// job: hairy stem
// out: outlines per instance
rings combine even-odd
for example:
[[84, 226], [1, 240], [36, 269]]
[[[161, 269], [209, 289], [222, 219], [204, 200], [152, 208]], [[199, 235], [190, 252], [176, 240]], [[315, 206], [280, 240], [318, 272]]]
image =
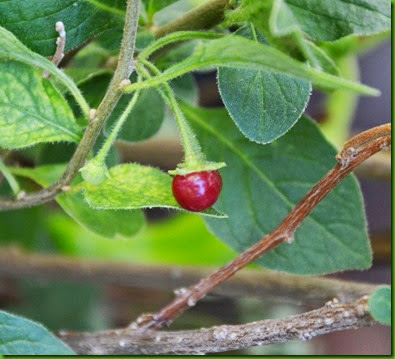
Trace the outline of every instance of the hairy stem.
[[382, 149], [391, 145], [391, 125], [387, 124], [367, 131], [355, 137], [347, 142], [344, 148], [337, 157], [338, 162], [334, 168], [316, 184], [294, 208], [280, 224], [277, 228], [228, 264], [176, 296], [174, 300], [155, 314], [144, 314], [131, 324], [130, 328], [140, 328], [144, 331], [148, 329], [157, 328], [170, 324], [175, 318], [194, 305], [220, 284], [232, 276], [241, 269], [272, 249], [283, 243], [292, 243], [295, 231], [303, 221], [323, 199], [329, 193], [362, 162]]
[[121, 46], [118, 64], [109, 88], [97, 110], [94, 117], [87, 128], [66, 170], [60, 179], [56, 183], [49, 187], [38, 192], [23, 197], [23, 199], [6, 199], [0, 200], [0, 211], [5, 210], [16, 209], [38, 205], [54, 199], [57, 194], [61, 192], [63, 187], [70, 184], [84, 163], [96, 140], [105, 122], [112, 112], [115, 106], [122, 95], [120, 85], [123, 80], [128, 79], [133, 69], [133, 58], [139, 15], [140, 0], [128, 0], [125, 20], [124, 31]]
[[[164, 83], [159, 91], [159, 92], [172, 111], [176, 119], [180, 133], [185, 156], [185, 164], [188, 166], [197, 166], [205, 163], [205, 159], [200, 146], [193, 132], [185, 118], [178, 104], [172, 89], [167, 83]], [[145, 60], [142, 60], [142, 64], [152, 70], [156, 75], [160, 74], [159, 70], [152, 64]], [[142, 71], [144, 76], [149, 79], [153, 77], [147, 72], [143, 67], [139, 70]]]

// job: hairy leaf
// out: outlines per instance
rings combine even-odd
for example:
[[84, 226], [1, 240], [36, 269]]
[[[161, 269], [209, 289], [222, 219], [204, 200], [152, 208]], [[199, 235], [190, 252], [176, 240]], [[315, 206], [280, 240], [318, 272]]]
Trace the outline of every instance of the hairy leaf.
[[68, 346], [54, 336], [41, 325], [27, 319], [2, 311], [0, 311], [0, 353], [6, 355], [71, 355], [75, 354]]
[[297, 61], [273, 47], [255, 42], [236, 35], [232, 35], [223, 37], [219, 39], [202, 42], [196, 49], [193, 55], [181, 62], [168, 68], [163, 74], [149, 80], [144, 81], [141, 85], [133, 84], [124, 88], [128, 92], [138, 88], [146, 88], [158, 85], [166, 81], [171, 80], [188, 72], [209, 67], [225, 67], [255, 70], [269, 70], [273, 72], [286, 74], [292, 77], [304, 80], [311, 81], [313, 85], [326, 89], [345, 89], [368, 95], [378, 95], [379, 91], [370, 87], [323, 72], [311, 67], [307, 64]]
[[72, 112], [65, 100], [49, 81], [43, 78], [40, 72], [20, 63], [8, 62], [0, 64], [0, 147], [14, 149], [29, 146], [37, 143], [61, 141], [68, 141], [79, 142], [81, 135], [81, 130], [76, 123]]
[[370, 313], [375, 320], [382, 324], [387, 325], [391, 325], [391, 287], [383, 287], [378, 289], [370, 296], [368, 304]]
[[378, 33], [389, 29], [391, 25], [391, 9], [390, 0], [333, 0], [329, 1], [315, 0], [275, 0], [271, 17], [271, 29], [274, 34], [284, 35], [296, 30], [300, 29], [314, 39], [322, 41], [333, 41], [345, 36], [353, 34], [366, 36]]
[[104, 31], [117, 25], [122, 19], [122, 18], [101, 10], [90, 2], [85, 0], [40, 0], [39, 5], [37, 2], [29, 0], [10, 0], [0, 2], [0, 25], [10, 31], [22, 41], [27, 46], [34, 51], [45, 56], [53, 55], [56, 48], [56, 41], [58, 34], [55, 30], [55, 25], [57, 21], [62, 21], [65, 26], [67, 36], [66, 47], [66, 51], [70, 50], [78, 46], [94, 36]]
[[[56, 200], [68, 215], [85, 228], [95, 233], [107, 238], [114, 238], [118, 237], [127, 238], [133, 237], [144, 225], [145, 221], [143, 213], [138, 210], [126, 210], [122, 211], [104, 210], [97, 210], [88, 206], [82, 193], [78, 192], [73, 194], [62, 194], [57, 196]], [[12, 173], [29, 178], [43, 186], [48, 186], [56, 181], [64, 171], [66, 167], [65, 165], [49, 165], [33, 168], [35, 169], [23, 168], [13, 168]], [[82, 181], [79, 175], [73, 183], [77, 184]]]
[[[183, 103], [184, 114], [193, 126], [209, 160], [227, 162], [227, 167], [221, 170], [223, 181], [223, 189], [215, 208], [226, 213], [229, 218], [220, 221], [215, 219], [205, 219], [212, 232], [238, 252], [245, 250], [276, 228], [290, 211], [335, 163], [335, 151], [325, 140], [314, 123], [305, 117], [301, 118], [291, 131], [273, 143], [263, 146], [251, 142], [242, 136], [230, 119], [225, 110], [202, 110]], [[359, 187], [355, 179], [351, 176], [334, 189], [314, 210], [304, 221], [296, 232], [294, 243], [282, 245], [266, 254], [258, 263], [267, 268], [301, 274], [321, 274], [350, 269], [365, 269], [371, 265], [371, 251], [367, 236], [363, 204]]]
[[0, 61], [15, 61], [24, 63], [44, 70], [56, 76], [56, 77], [71, 93], [75, 98], [86, 116], [89, 112], [89, 108], [74, 82], [62, 71], [50, 61], [36, 53], [32, 51], [21, 43], [13, 34], [2, 27], [0, 27]]
[[[136, 164], [125, 164], [113, 167], [109, 171], [109, 178], [100, 185], [91, 185], [85, 182], [85, 197], [91, 207], [99, 209], [130, 209], [159, 207], [183, 210], [176, 201], [172, 193], [172, 177], [161, 171], [155, 168]], [[209, 209], [198, 213], [203, 215], [219, 217], [225, 216], [213, 209]]]
[[[258, 143], [268, 143], [283, 135], [294, 125], [302, 114], [310, 98], [311, 86], [310, 82], [293, 78], [286, 75], [273, 72], [269, 70], [257, 70], [220, 68], [218, 72], [218, 78], [220, 93], [226, 107], [235, 123], [246, 137]], [[246, 27], [237, 33], [242, 36], [257, 41], [256, 35], [250, 27]]]

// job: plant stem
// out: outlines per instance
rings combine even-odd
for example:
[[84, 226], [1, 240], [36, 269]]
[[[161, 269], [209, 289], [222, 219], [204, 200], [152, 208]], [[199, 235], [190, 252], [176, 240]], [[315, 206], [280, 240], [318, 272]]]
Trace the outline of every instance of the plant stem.
[[[204, 165], [205, 159], [200, 146], [196, 138], [184, 116], [178, 104], [174, 94], [170, 86], [166, 83], [164, 83], [159, 91], [164, 100], [169, 106], [174, 114], [178, 125], [185, 156], [185, 163], [186, 167], [197, 167], [200, 165]], [[160, 71], [152, 64], [145, 60], [141, 60], [141, 63], [145, 66], [149, 67], [156, 75], [160, 75]], [[143, 75], [149, 79], [153, 78], [143, 67], [139, 67], [139, 70], [142, 71]]]
[[[123, 125], [137, 101], [141, 91], [136, 91], [133, 96], [129, 103], [117, 121], [111, 133], [106, 140], [98, 153], [94, 159], [98, 161], [104, 163], [107, 155], [112, 145], [115, 141]], [[138, 78], [138, 83], [140, 80]]]
[[62, 187], [69, 185], [77, 174], [79, 170], [83, 165], [97, 138], [105, 122], [112, 112], [115, 106], [122, 95], [120, 87], [121, 82], [128, 79], [133, 70], [133, 57], [139, 16], [140, 0], [127, 0], [127, 5], [125, 23], [118, 64], [108, 90], [98, 108], [95, 116], [90, 123], [85, 132], [82, 139], [69, 163], [68, 167], [62, 176], [56, 183], [49, 187], [38, 192], [25, 196], [20, 200], [16, 200], [10, 199], [0, 200], [0, 211], [5, 210], [16, 209], [38, 205], [54, 199], [58, 193], [62, 192]]
[[64, 341], [78, 354], [86, 355], [93, 354], [111, 355], [120, 354], [158, 355], [162, 354], [202, 354], [235, 350], [256, 346], [260, 346], [278, 343], [282, 343], [292, 340], [309, 340], [315, 337], [333, 332], [359, 328], [376, 324], [368, 311], [368, 296], [345, 304], [333, 303], [314, 310], [280, 319], [273, 319], [263, 320], [241, 325], [225, 325], [195, 330], [169, 331], [148, 331], [143, 335], [137, 331], [127, 331], [120, 329], [104, 331], [93, 333], [63, 332], [58, 336]]
[[7, 167], [4, 163], [0, 157], [0, 173], [2, 173], [6, 179], [12, 190], [14, 195], [17, 196], [20, 192], [20, 188], [18, 183]]
[[250, 263], [257, 259], [270, 250], [285, 242], [292, 243], [294, 237], [294, 233], [302, 222], [322, 200], [329, 193], [362, 162], [381, 150], [391, 145], [391, 125], [387, 124], [367, 131], [359, 135], [347, 142], [344, 148], [337, 157], [338, 162], [335, 167], [312, 188], [306, 195], [293, 209], [275, 230], [261, 239], [261, 240], [241, 254], [234, 260], [211, 275], [205, 278], [179, 295], [170, 303], [155, 314], [144, 314], [131, 324], [132, 328], [137, 327], [144, 331], [148, 329], [158, 328], [171, 323], [175, 318], [194, 305], [220, 284]]
[[154, 32], [155, 36], [159, 38], [173, 32], [187, 30], [194, 30], [209, 29], [223, 21], [225, 11], [229, 5], [229, 0], [208, 0], [203, 4], [188, 12], [183, 16], [170, 23], [158, 28]]
[[[0, 211], [17, 209], [39, 205], [52, 200], [62, 191], [62, 187], [69, 185], [80, 169], [89, 153], [104, 123], [111, 113], [114, 107], [122, 94], [119, 89], [119, 85], [122, 80], [130, 77], [124, 75], [130, 74], [133, 68], [133, 53], [139, 16], [139, 7], [140, 1], [136, 0], [127, 0], [127, 7], [124, 31], [118, 65], [109, 89], [97, 111], [96, 117], [87, 128], [81, 141], [69, 164], [67, 169], [58, 182], [49, 187], [35, 193], [29, 194], [20, 200], [8, 199], [0, 199]], [[210, 28], [221, 22], [224, 17], [224, 13], [229, 4], [229, 0], [208, 0], [207, 2], [174, 21], [162, 27], [158, 28], [155, 32], [156, 37], [161, 37], [172, 32], [184, 30], [197, 30]], [[73, 82], [66, 75], [57, 74], [73, 94], [85, 113], [89, 113], [89, 108]]]
[[[324, 117], [322, 121], [320, 121], [319, 125], [326, 138], [339, 150], [349, 136], [351, 124], [358, 100], [358, 95], [350, 91], [341, 90], [337, 90], [329, 94], [326, 100]], [[349, 80], [357, 81], [359, 77], [358, 62], [356, 55], [349, 55], [340, 59], [337, 64], [342, 75]]]
[[178, 32], [172, 33], [155, 41], [147, 47], [138, 55], [138, 59], [142, 61], [148, 59], [150, 55], [151, 55], [158, 50], [168, 45], [176, 42], [180, 42], [188, 40], [201, 39], [216, 39], [224, 36], [224, 34], [212, 32], [192, 31], [180, 31]]

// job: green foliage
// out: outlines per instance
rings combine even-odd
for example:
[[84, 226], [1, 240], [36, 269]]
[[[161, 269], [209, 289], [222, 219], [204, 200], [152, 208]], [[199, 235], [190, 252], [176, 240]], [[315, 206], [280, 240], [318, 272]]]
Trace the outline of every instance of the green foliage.
[[0, 147], [13, 149], [24, 147], [43, 142], [66, 141], [78, 142], [81, 137], [81, 129], [76, 123], [72, 112], [67, 103], [64, 99], [49, 81], [43, 78], [40, 72], [20, 63], [12, 62], [0, 63], [0, 128], [1, 134]]
[[[155, 168], [136, 164], [123, 164], [109, 169], [109, 178], [99, 185], [91, 185], [85, 182], [85, 197], [90, 206], [97, 209], [111, 209], [115, 210], [122, 209], [127, 209], [150, 208], [154, 207], [171, 208], [179, 210], [183, 210], [176, 201], [172, 193], [171, 187], [172, 183], [172, 177]], [[224, 215], [213, 209], [209, 209], [199, 214], [210, 216], [224, 217]]]
[[0, 246], [15, 245], [19, 245], [27, 249], [33, 250], [45, 247], [47, 246], [47, 238], [44, 227], [44, 216], [45, 216], [43, 208], [39, 207], [35, 207], [14, 211], [0, 212]]
[[[66, 213], [82, 226], [91, 231], [106, 238], [128, 238], [132, 237], [141, 230], [144, 225], [145, 221], [143, 213], [138, 210], [125, 210], [121, 211], [105, 210], [96, 210], [88, 206], [81, 192], [71, 194], [65, 193], [56, 197], [56, 200]], [[50, 165], [33, 168], [35, 169], [23, 168], [12, 168], [13, 173], [22, 176], [29, 178], [43, 186], [47, 186], [55, 182], [65, 170], [66, 165]], [[73, 182], [75, 185], [82, 182], [79, 175]]]
[[208, 231], [201, 217], [187, 214], [180, 215], [153, 222], [137, 234], [133, 239], [128, 241], [117, 239], [109, 241], [87, 231], [65, 216], [58, 213], [53, 215], [48, 215], [47, 220], [50, 236], [59, 251], [68, 255], [88, 258], [135, 263], [193, 266], [219, 266], [225, 264], [235, 257], [235, 252]]
[[[232, 118], [245, 136], [251, 140], [261, 143], [271, 142], [285, 133], [293, 126], [302, 114], [310, 98], [311, 86], [309, 82], [297, 79], [268, 70], [255, 70], [220, 68], [218, 72], [219, 87], [223, 101]], [[252, 40], [258, 41], [255, 31], [250, 26], [237, 33], [240, 35]]]
[[0, 28], [0, 61], [15, 61], [24, 63], [34, 67], [37, 67], [52, 74], [69, 90], [76, 100], [85, 115], [87, 115], [89, 111], [89, 107], [76, 86], [72, 80], [64, 74], [64, 72], [57, 68], [53, 63], [36, 53], [32, 51], [22, 44], [12, 33], [1, 27]]
[[[238, 252], [245, 250], [274, 229], [296, 204], [335, 163], [335, 151], [324, 139], [315, 125], [306, 118], [301, 118], [291, 131], [270, 145], [262, 146], [251, 142], [244, 138], [232, 123], [225, 110], [203, 110], [184, 104], [182, 107], [187, 118], [191, 123], [206, 154], [215, 160], [227, 162], [227, 167], [222, 170], [223, 190], [215, 208], [226, 213], [229, 218], [218, 220], [209, 218], [205, 219], [211, 231]], [[291, 245], [284, 244], [266, 254], [258, 263], [267, 268], [301, 274], [323, 274], [348, 269], [365, 269], [371, 265], [371, 252], [367, 236], [362, 200], [359, 188], [355, 178], [350, 177], [345, 180], [326, 198], [322, 201], [302, 224], [295, 234], [295, 242]]]
[[378, 289], [370, 296], [368, 304], [370, 313], [375, 320], [382, 324], [387, 325], [391, 325], [391, 287], [383, 287]]
[[200, 43], [193, 55], [181, 62], [170, 67], [160, 75], [151, 80], [144, 81], [141, 85], [133, 84], [125, 87], [124, 92], [130, 92], [140, 88], [146, 88], [158, 85], [182, 75], [188, 72], [209, 67], [225, 67], [255, 70], [269, 70], [274, 72], [281, 73], [300, 79], [310, 81], [317, 87], [327, 89], [345, 89], [357, 92], [362, 94], [375, 96], [379, 94], [378, 91], [367, 86], [335, 76], [326, 73], [315, 69], [304, 63], [297, 61], [284, 53], [270, 46], [258, 43], [236, 35], [231, 35], [215, 40], [208, 41]]
[[2, 311], [0, 311], [0, 353], [6, 355], [71, 355], [75, 353], [72, 350], [43, 327], [39, 324], [24, 318]]
[[[61, 281], [56, 281], [42, 282], [38, 285], [33, 281], [27, 279], [18, 281], [18, 291], [23, 300], [12, 304], [8, 309], [16, 314], [39, 322], [52, 332], [66, 329], [72, 331], [90, 331], [103, 330], [109, 326], [103, 306], [104, 298], [105, 294], [102, 288], [86, 283], [73, 283]], [[110, 244], [113, 242], [106, 241]]]
[[301, 30], [308, 34], [312, 39], [323, 41], [333, 41], [348, 35], [372, 35], [389, 29], [391, 25], [391, 8], [389, 0], [377, 0], [373, 1], [361, 0], [333, 0], [329, 1], [315, 0], [275, 0], [271, 17], [271, 29], [275, 35], [284, 35], [297, 30]]
[[[379, 91], [350, 80], [356, 78], [354, 54], [383, 38], [380, 33], [390, 28], [390, 0], [253, 0], [231, 1], [241, 6], [227, 12], [225, 21], [211, 31], [180, 31], [156, 40], [158, 29], [201, 4], [206, 0], [142, 0], [134, 66], [143, 81], [132, 75], [130, 85], [122, 87], [123, 95], [102, 127], [89, 116], [91, 109], [101, 108], [103, 114], [115, 104], [101, 100], [118, 96], [121, 87], [108, 89], [118, 61], [126, 4], [125, 0], [40, 0], [9, 0], [0, 2], [0, 148], [19, 151], [1, 151], [1, 171], [8, 180], [18, 176], [12, 190], [4, 178], [0, 190], [2, 196], [15, 196], [19, 186], [30, 192], [33, 181], [45, 188], [60, 179], [67, 166], [63, 163], [71, 159], [73, 168], [85, 168], [55, 199], [67, 215], [47, 206], [0, 214], [0, 244], [18, 243], [29, 249], [49, 250], [54, 246], [61, 252], [76, 256], [159, 264], [202, 265], [221, 265], [248, 248], [276, 228], [292, 209], [335, 163], [335, 151], [325, 140], [315, 124], [303, 115], [313, 88], [333, 92], [326, 109], [331, 122], [325, 130], [342, 129], [341, 136], [345, 136], [353, 110], [354, 94], [378, 95]], [[372, 259], [360, 190], [354, 176], [349, 176], [322, 201], [297, 229], [293, 245], [283, 244], [256, 262], [264, 268], [300, 274], [324, 274], [343, 270], [369, 268]], [[135, 142], [147, 140], [158, 132], [166, 115], [164, 103], [171, 109], [178, 125], [185, 157], [173, 175], [222, 167], [223, 191], [215, 206], [201, 213], [202, 217], [184, 214], [145, 226], [144, 209], [155, 207], [184, 212], [172, 195], [172, 177], [156, 168], [135, 164], [120, 164], [113, 141]], [[0, 311], [0, 354], [72, 354], [71, 350], [37, 323]], [[218, 69], [218, 84], [226, 109], [209, 110], [196, 107], [199, 102], [197, 83], [190, 71]], [[57, 35], [54, 24], [63, 21], [67, 33], [66, 52], [81, 46], [82, 50], [69, 58], [64, 71], [44, 57], [54, 55]], [[381, 288], [369, 298], [369, 311], [382, 324], [390, 324], [390, 288]], [[84, 318], [84, 313], [95, 316], [88, 308], [98, 310], [95, 292], [86, 287], [81, 293], [86, 305], [78, 315], [90, 329], [104, 324]], [[56, 302], [56, 317], [61, 318], [70, 309], [61, 302], [66, 293], [75, 289], [61, 285], [49, 299]], [[33, 308], [41, 299], [41, 294], [32, 290], [30, 304]], [[38, 316], [50, 323], [52, 316], [49, 311]], [[230, 25], [247, 26], [231, 34]], [[129, 93], [137, 91], [140, 95], [134, 104]], [[43, 78], [43, 71], [53, 74], [52, 78]], [[368, 39], [356, 37], [380, 34]], [[191, 22], [193, 29], [199, 28], [197, 22]], [[4, 167], [15, 163], [23, 167]]]
[[27, 46], [34, 51], [42, 55], [47, 56], [52, 55], [55, 51], [55, 44], [58, 34], [55, 30], [55, 22], [62, 21], [65, 25], [67, 36], [66, 51], [70, 50], [80, 45], [94, 36], [104, 31], [117, 25], [122, 19], [99, 9], [88, 1], [84, 0], [40, 0], [39, 5], [28, 0], [13, 0], [5, 2], [0, 2], [0, 25], [13, 33]]
[[[147, 89], [141, 93], [135, 105], [128, 116], [118, 136], [118, 140], [129, 142], [136, 142], [145, 140], [153, 136], [159, 129], [162, 123], [164, 116], [164, 104], [160, 96], [155, 89]], [[107, 89], [112, 76], [110, 72], [98, 72], [96, 76], [90, 76], [87, 80], [80, 83], [80, 87], [92, 108], [97, 108]], [[104, 133], [107, 137], [111, 132], [112, 128], [127, 106], [133, 95], [124, 95], [119, 101], [105, 125]]]

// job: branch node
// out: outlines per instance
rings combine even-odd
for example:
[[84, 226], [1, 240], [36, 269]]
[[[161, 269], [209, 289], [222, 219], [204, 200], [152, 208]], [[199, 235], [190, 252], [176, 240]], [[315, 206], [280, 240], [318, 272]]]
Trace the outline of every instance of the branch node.
[[132, 82], [128, 79], [124, 79], [120, 82], [119, 87], [120, 88], [118, 89], [123, 90], [124, 87], [130, 85], [131, 83]]
[[25, 191], [21, 191], [17, 194], [16, 198], [18, 201], [23, 200], [26, 196], [27, 195]]

